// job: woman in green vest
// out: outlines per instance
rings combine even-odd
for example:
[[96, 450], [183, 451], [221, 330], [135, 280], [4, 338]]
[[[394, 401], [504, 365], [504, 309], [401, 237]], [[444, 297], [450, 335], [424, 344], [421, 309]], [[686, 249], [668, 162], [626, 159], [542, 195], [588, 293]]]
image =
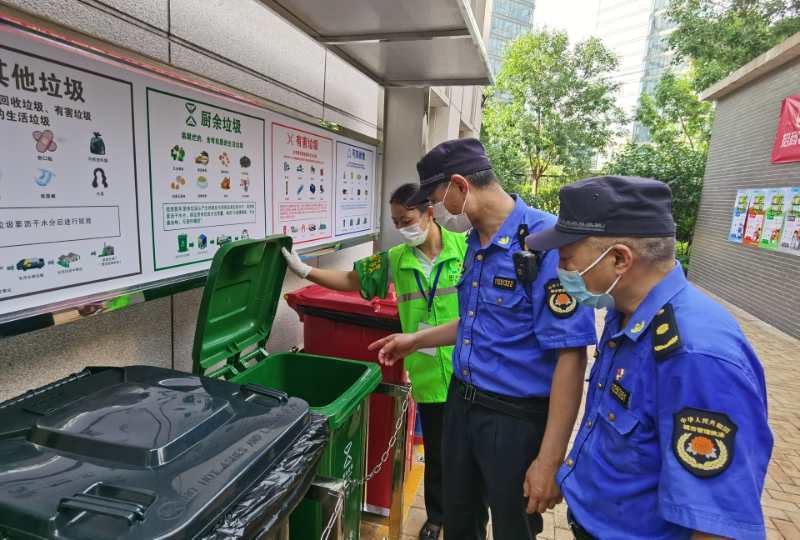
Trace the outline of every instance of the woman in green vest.
[[[288, 266], [296, 275], [328, 288], [343, 291], [359, 291], [364, 299], [387, 296], [389, 281], [394, 282], [403, 332], [410, 333], [426, 327], [445, 324], [459, 317], [456, 285], [460, 279], [466, 248], [465, 235], [448, 231], [434, 222], [432, 208], [428, 203], [410, 208], [404, 205], [417, 191], [417, 184], [405, 184], [396, 190], [390, 198], [391, 214], [395, 226], [404, 238], [404, 243], [356, 262], [352, 271], [339, 271], [314, 268], [304, 263], [296, 253], [283, 250]], [[443, 517], [441, 471], [441, 440], [443, 409], [452, 372], [451, 357], [453, 346], [415, 352], [404, 360], [413, 387], [412, 392], [420, 413], [425, 440], [425, 500], [427, 519], [419, 534], [421, 540], [438, 539]]]

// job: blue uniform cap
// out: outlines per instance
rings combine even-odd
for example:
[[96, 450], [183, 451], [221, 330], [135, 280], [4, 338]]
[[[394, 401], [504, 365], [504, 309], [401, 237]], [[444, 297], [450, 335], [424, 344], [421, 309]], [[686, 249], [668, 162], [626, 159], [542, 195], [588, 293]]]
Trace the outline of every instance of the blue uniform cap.
[[559, 193], [560, 205], [558, 220], [553, 228], [526, 237], [526, 245], [533, 251], [545, 251], [567, 245], [589, 236], [666, 237], [675, 235], [675, 225], [672, 215], [672, 196], [670, 188], [662, 181], [637, 177], [615, 176], [603, 176], [585, 179], [562, 187]]
[[424, 156], [416, 165], [420, 180], [420, 191], [409, 199], [407, 206], [414, 206], [425, 201], [439, 184], [450, 179], [453, 174], [467, 175], [486, 170], [491, 169], [491, 164], [480, 141], [474, 138], [463, 138], [444, 142], [436, 146]]

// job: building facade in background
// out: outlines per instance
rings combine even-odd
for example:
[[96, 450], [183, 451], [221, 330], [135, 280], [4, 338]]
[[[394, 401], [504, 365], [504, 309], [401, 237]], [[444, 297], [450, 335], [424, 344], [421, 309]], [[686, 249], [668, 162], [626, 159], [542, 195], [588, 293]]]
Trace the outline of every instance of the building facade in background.
[[641, 94], [652, 92], [671, 61], [671, 56], [666, 39], [675, 27], [666, 16], [667, 0], [600, 0], [598, 7], [596, 37], [619, 56], [619, 66], [613, 77], [621, 85], [618, 100], [618, 104], [630, 119], [625, 139], [637, 142], [645, 142], [649, 140], [649, 134], [646, 129], [633, 121]]
[[[782, 208], [775, 199], [775, 191], [787, 188], [800, 191], [800, 161], [776, 163], [771, 160], [774, 145], [790, 147], [777, 136], [782, 101], [789, 96], [796, 96], [800, 87], [800, 32], [752, 61], [704, 92], [703, 98], [716, 102], [715, 116], [688, 272], [691, 281], [794, 337], [800, 339], [800, 248], [792, 240], [800, 229], [796, 225], [800, 216], [800, 206], [793, 195], [784, 195]], [[743, 235], [735, 219], [735, 207], [744, 207], [742, 214], [747, 216]], [[771, 245], [777, 228], [780, 232], [778, 247]], [[755, 244], [747, 241], [747, 235], [760, 240]]]
[[499, 72], [502, 65], [504, 52], [507, 45], [522, 34], [530, 32], [533, 26], [533, 18], [536, 0], [494, 0], [492, 6], [491, 23], [487, 49], [491, 67], [495, 77]]

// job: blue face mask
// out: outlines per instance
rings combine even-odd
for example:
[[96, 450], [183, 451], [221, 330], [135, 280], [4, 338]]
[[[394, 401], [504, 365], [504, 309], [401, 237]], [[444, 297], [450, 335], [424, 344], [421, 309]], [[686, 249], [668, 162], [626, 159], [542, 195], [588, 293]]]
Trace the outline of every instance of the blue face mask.
[[573, 297], [582, 305], [598, 309], [606, 308], [610, 309], [614, 307], [614, 298], [610, 293], [616, 285], [622, 276], [620, 275], [616, 279], [604, 293], [594, 293], [588, 290], [583, 275], [593, 269], [614, 246], [610, 246], [588, 267], [581, 272], [557, 268], [558, 276], [567, 293]]

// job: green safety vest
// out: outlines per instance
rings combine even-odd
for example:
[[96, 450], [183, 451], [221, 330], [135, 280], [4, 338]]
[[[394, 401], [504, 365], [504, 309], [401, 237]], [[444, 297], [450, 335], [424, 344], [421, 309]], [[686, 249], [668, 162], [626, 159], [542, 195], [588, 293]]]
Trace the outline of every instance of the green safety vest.
[[[460, 279], [466, 250], [466, 238], [464, 234], [450, 232], [440, 226], [442, 241], [442, 250], [438, 256], [430, 276], [426, 275], [412, 247], [402, 244], [380, 253], [356, 262], [355, 267], [361, 281], [361, 294], [366, 300], [376, 296], [384, 298], [388, 289], [388, 276], [390, 268], [396, 292], [398, 309], [403, 333], [416, 332], [421, 322], [435, 327], [459, 318], [459, 312], [456, 285]], [[434, 356], [418, 351], [405, 358], [405, 366], [413, 387], [413, 397], [417, 403], [442, 403], [446, 401], [447, 391], [452, 374], [452, 346], [438, 347]], [[441, 271], [430, 312], [428, 308], [428, 299], [432, 284], [441, 266]], [[424, 291], [424, 296], [420, 290], [417, 275]]]

